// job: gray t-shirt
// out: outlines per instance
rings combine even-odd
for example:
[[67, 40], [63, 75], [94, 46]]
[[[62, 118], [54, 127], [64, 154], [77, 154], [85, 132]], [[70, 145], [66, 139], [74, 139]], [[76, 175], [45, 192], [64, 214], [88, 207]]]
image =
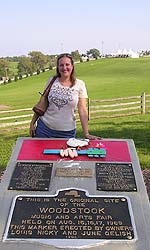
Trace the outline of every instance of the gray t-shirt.
[[79, 99], [80, 98], [88, 98], [87, 91], [85, 85], [85, 84], [82, 80], [76, 79], [75, 85], [72, 87], [66, 87], [64, 86], [60, 83], [58, 77], [53, 84], [49, 93], [48, 99], [49, 101], [49, 106], [47, 110], [44, 115], [40, 118], [45, 124], [47, 126], [52, 129], [62, 131], [67, 131], [72, 130], [76, 128], [76, 124], [75, 111], [76, 110]]

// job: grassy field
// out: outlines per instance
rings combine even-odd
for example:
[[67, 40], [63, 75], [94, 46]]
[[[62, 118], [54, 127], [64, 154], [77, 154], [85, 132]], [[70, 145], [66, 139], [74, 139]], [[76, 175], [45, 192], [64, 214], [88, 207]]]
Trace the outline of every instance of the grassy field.
[[[83, 79], [86, 83], [90, 99], [106, 99], [118, 97], [123, 97], [139, 95], [143, 92], [150, 94], [149, 80], [150, 78], [150, 58], [140, 58], [138, 59], [103, 59], [74, 65], [76, 67], [77, 77]], [[142, 168], [150, 168], [150, 157], [149, 153], [150, 149], [150, 132], [149, 125], [150, 119], [148, 114], [146, 115], [142, 115], [118, 118], [112, 118], [91, 120], [89, 123], [90, 132], [97, 135], [100, 135], [104, 138], [126, 138], [134, 140], [140, 162]], [[38, 100], [39, 96], [38, 91], [42, 91], [45, 84], [48, 78], [56, 72], [53, 70], [15, 82], [0, 86], [0, 105], [4, 105], [8, 106], [8, 109], [30, 108]], [[0, 167], [5, 168], [10, 157], [11, 153], [16, 141], [17, 137], [28, 136], [28, 125], [19, 127], [14, 126], [10, 128], [0, 128]], [[80, 124], [77, 125], [77, 136], [83, 137]]]

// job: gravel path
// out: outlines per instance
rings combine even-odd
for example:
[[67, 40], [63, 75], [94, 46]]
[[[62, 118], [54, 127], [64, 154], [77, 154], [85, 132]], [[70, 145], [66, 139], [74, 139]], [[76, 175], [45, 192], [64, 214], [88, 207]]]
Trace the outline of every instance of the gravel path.
[[150, 199], [150, 169], [146, 169], [142, 171], [145, 183], [147, 190], [148, 195], [149, 197], [149, 201]]

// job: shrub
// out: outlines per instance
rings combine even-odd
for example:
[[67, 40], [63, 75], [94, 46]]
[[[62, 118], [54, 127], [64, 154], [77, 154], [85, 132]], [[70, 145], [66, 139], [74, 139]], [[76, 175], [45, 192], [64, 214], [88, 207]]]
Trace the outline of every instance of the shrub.
[[19, 76], [15, 75], [14, 80], [17, 81], [18, 81], [18, 77]]

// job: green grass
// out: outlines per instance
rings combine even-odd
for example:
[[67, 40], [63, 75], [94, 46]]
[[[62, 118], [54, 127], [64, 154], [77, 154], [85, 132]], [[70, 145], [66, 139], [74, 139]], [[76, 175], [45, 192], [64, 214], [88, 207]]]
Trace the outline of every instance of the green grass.
[[[90, 99], [106, 99], [118, 97], [123, 97], [139, 95], [143, 92], [150, 94], [149, 82], [150, 76], [150, 58], [141, 58], [137, 59], [105, 59], [87, 62], [87, 63], [76, 64], [75, 66], [78, 78], [83, 79], [86, 83]], [[102, 136], [104, 138], [112, 138], [133, 139], [135, 144], [140, 163], [142, 168], [150, 168], [150, 157], [149, 153], [150, 149], [150, 134], [149, 125], [150, 119], [148, 115], [129, 116], [128, 117], [90, 120], [89, 127], [91, 133]], [[0, 86], [0, 105], [8, 105], [10, 109], [28, 108], [33, 106], [39, 97], [38, 91], [42, 91], [48, 78], [56, 72], [53, 70], [15, 82]], [[5, 168], [10, 157], [13, 148], [18, 137], [29, 136], [27, 127], [18, 128], [14, 126], [12, 129], [1, 129], [0, 134], [0, 167]], [[77, 125], [77, 136], [81, 137], [83, 136], [80, 124]]]
[[[138, 116], [127, 117], [106, 119], [92, 120], [89, 123], [89, 128], [90, 132], [96, 135], [102, 136], [104, 138], [116, 138], [129, 139], [133, 139], [136, 147], [137, 152], [140, 162], [142, 168], [150, 168], [150, 143], [149, 120], [149, 115], [142, 115]], [[0, 150], [1, 159], [0, 162], [0, 167], [5, 168], [10, 157], [13, 148], [15, 144], [18, 137], [29, 137], [27, 126], [26, 128], [16, 129], [15, 127], [10, 131], [6, 130], [1, 133], [0, 144], [1, 145]], [[77, 137], [83, 137], [82, 130], [80, 125], [78, 122], [77, 127]]]
[[32, 107], [39, 97], [38, 91], [42, 92], [44, 88], [46, 82], [49, 77], [49, 74], [53, 74], [55, 72], [53, 71], [49, 71], [51, 72], [40, 73], [42, 74], [38, 75], [22, 79], [23, 80], [19, 80], [16, 82], [12, 82], [8, 84], [0, 86], [0, 98], [1, 102], [0, 104], [7, 105], [12, 109], [25, 108]]
[[[150, 58], [128, 59], [119, 59], [103, 59], [94, 61], [90, 61], [86, 63], [77, 64], [75, 65], [77, 74], [77, 76], [85, 81], [88, 89], [88, 94], [91, 99], [98, 99], [113, 98], [122, 96], [124, 97], [129, 96], [140, 95], [144, 91], [149, 93], [150, 89], [149, 87], [150, 71]], [[36, 101], [39, 97], [38, 91], [42, 91], [49, 76], [54, 74], [55, 70], [51, 71], [48, 71], [39, 75], [34, 76], [23, 79], [6, 85], [0, 86], [0, 104], [4, 104], [9, 106], [14, 109], [14, 108], [31, 107]]]
[[[91, 120], [89, 123], [90, 132], [91, 132], [102, 137], [103, 138], [112, 138], [133, 139], [134, 142], [136, 147], [137, 152], [140, 162], [142, 168], [150, 168], [150, 133], [149, 124], [150, 120], [149, 115], [138, 115], [140, 116], [121, 117], [116, 119], [116, 118], [107, 119]], [[81, 127], [78, 131], [80, 137], [82, 134]]]
[[[149, 84], [148, 84], [150, 77], [150, 58], [141, 58], [139, 59], [108, 59], [98, 60], [95, 62], [92, 61], [87, 63], [87, 68], [85, 65], [81, 65], [79, 70], [79, 77], [81, 73], [83, 79], [86, 81], [88, 87], [88, 91], [91, 99], [101, 99], [117, 97], [124, 96], [124, 97], [128, 96], [139, 95], [142, 91], [149, 92]], [[84, 71], [82, 75], [82, 70]]]

